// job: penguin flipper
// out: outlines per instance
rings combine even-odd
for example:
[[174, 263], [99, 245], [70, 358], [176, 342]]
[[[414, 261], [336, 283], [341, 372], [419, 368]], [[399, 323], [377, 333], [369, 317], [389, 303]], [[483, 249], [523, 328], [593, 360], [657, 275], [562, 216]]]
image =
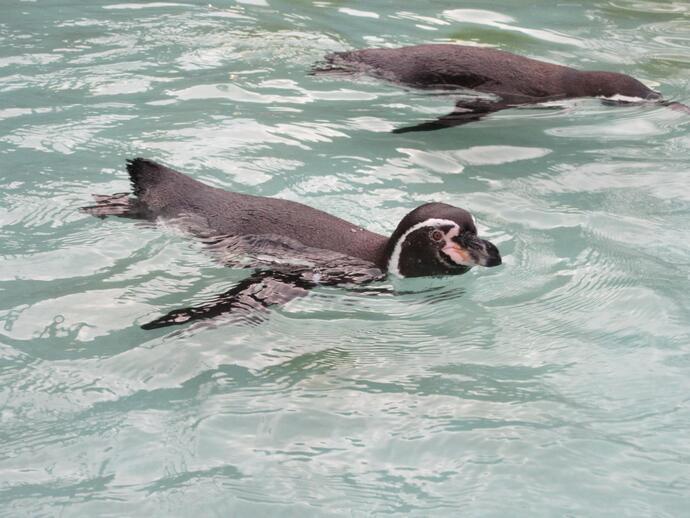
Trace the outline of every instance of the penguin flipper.
[[478, 113], [474, 112], [453, 112], [435, 120], [425, 122], [412, 126], [403, 127], [392, 130], [392, 133], [398, 134], [410, 132], [427, 131], [433, 131], [447, 128], [466, 124], [478, 121], [484, 117], [487, 113], [485, 112]]
[[273, 305], [284, 304], [296, 298], [306, 296], [308, 292], [315, 284], [304, 280], [300, 277], [278, 272], [264, 271], [258, 271], [227, 291], [200, 305], [192, 307], [174, 310], [161, 317], [142, 325], [142, 329], [148, 330], [184, 324], [194, 321], [211, 319], [226, 314], [232, 314], [249, 323], [257, 324], [264, 320], [267, 308]]
[[498, 93], [498, 100], [484, 99], [463, 99], [456, 101], [456, 110], [433, 121], [421, 123], [417, 125], [395, 129], [392, 133], [403, 133], [417, 131], [431, 131], [475, 122], [492, 113], [502, 110], [519, 106], [544, 103], [564, 99], [565, 95], [542, 96], [538, 97], [513, 93], [508, 94]]
[[394, 129], [392, 132], [396, 134], [419, 131], [432, 131], [462, 125], [478, 121], [488, 114], [509, 107], [502, 103], [480, 101], [482, 102], [458, 102], [456, 105], [456, 110], [433, 121], [429, 121], [412, 126]]
[[392, 133], [403, 133], [417, 131], [431, 131], [456, 126], [462, 125], [478, 121], [488, 114], [510, 107], [509, 103], [499, 100], [477, 99], [461, 99], [456, 102], [456, 106], [454, 111], [435, 120], [422, 123], [412, 126], [395, 129]]

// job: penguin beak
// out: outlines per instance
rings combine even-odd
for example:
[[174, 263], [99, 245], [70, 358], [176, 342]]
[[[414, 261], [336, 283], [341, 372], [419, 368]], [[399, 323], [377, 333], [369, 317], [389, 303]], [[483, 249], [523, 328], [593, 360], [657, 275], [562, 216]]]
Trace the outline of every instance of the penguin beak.
[[502, 260], [499, 252], [496, 246], [492, 243], [474, 236], [458, 236], [448, 241], [442, 251], [456, 263], [461, 266], [471, 267], [477, 265], [488, 267], [493, 267], [502, 264]]

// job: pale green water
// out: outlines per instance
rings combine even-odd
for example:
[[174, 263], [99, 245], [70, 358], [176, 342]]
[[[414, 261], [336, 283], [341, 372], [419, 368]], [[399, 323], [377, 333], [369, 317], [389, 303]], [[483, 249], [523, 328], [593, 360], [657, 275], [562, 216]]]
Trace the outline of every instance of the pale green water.
[[[688, 116], [659, 107], [607, 107], [594, 100], [577, 100], [556, 111], [512, 110], [472, 125], [438, 132], [395, 135], [388, 130], [449, 112], [451, 99], [371, 81], [324, 80], [306, 75], [310, 65], [329, 50], [442, 41], [469, 41], [582, 68], [607, 69], [633, 74], [674, 100], [690, 102], [690, 6], [684, 2], [368, 2], [255, 1], [128, 3], [1, 0], [0, 43], [0, 513], [5, 516], [363, 516], [407, 513], [418, 516], [687, 516], [690, 496], [690, 145]], [[227, 289], [247, 273], [220, 268], [184, 235], [123, 220], [98, 220], [77, 212], [92, 194], [128, 190], [123, 159], [138, 155], [159, 159], [215, 186], [302, 201], [388, 234], [406, 211], [429, 199], [465, 206], [477, 216], [481, 231], [501, 248], [505, 265], [444, 281], [439, 292], [373, 296], [329, 288], [273, 311], [267, 322], [255, 327], [227, 323], [181, 335], [143, 331], [137, 326], [153, 317]]]

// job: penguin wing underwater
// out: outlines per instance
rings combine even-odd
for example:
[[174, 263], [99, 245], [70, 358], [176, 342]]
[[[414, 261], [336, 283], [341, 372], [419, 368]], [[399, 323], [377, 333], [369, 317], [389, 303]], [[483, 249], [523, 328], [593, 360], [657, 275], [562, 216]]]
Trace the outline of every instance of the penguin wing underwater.
[[[174, 310], [141, 326], [146, 330], [190, 323], [197, 320], [205, 320], [228, 314], [233, 314], [245, 322], [258, 324], [263, 321], [266, 314], [265, 310], [271, 306], [285, 304], [294, 299], [307, 296], [310, 290], [319, 286], [345, 286], [368, 283], [382, 280], [385, 276], [378, 270], [366, 264], [350, 260], [346, 272], [342, 266], [329, 270], [327, 266], [322, 264], [320, 268], [299, 267], [265, 261], [252, 263], [254, 270], [251, 275], [226, 291], [197, 306]], [[223, 264], [232, 267], [240, 265], [232, 262]]]
[[99, 217], [115, 216], [151, 221], [166, 221], [201, 240], [206, 250], [228, 267], [253, 268], [254, 273], [234, 287], [199, 306], [176, 310], [141, 327], [151, 329], [211, 318], [226, 313], [246, 316], [249, 321], [261, 320], [259, 310], [303, 296], [316, 286], [360, 285], [383, 279], [389, 273], [401, 277], [461, 275], [475, 266], [493, 267], [501, 264], [501, 256], [495, 245], [478, 237], [473, 215], [463, 209], [442, 203], [426, 203], [409, 212], [400, 222], [390, 238], [364, 229], [345, 220], [303, 204], [287, 200], [247, 195], [215, 188], [150, 160], [137, 158], [126, 163], [133, 192], [95, 197], [96, 205], [81, 208], [83, 212]]
[[433, 121], [394, 130], [394, 133], [435, 130], [475, 122], [496, 111], [523, 105], [528, 105], [581, 97], [597, 97], [608, 98], [619, 96], [633, 99], [637, 102], [656, 102], [690, 114], [690, 108], [680, 103], [661, 100], [661, 95], [629, 75], [602, 71], [583, 71], [526, 57], [495, 49], [451, 44], [427, 44], [397, 48], [373, 48], [333, 53], [325, 56], [325, 64], [315, 66], [311, 73], [316, 75], [331, 74], [366, 75], [415, 88], [428, 89], [474, 90], [475, 98], [465, 96], [458, 100], [454, 111]]
[[305, 281], [298, 276], [292, 275], [285, 275], [275, 272], [257, 270], [249, 277], [230, 289], [197, 306], [173, 310], [162, 316], [142, 325], [142, 329], [149, 330], [185, 324], [195, 321], [211, 319], [226, 314], [232, 314], [249, 323], [260, 323], [263, 319], [263, 311], [270, 306], [284, 304], [296, 298], [306, 296], [309, 290], [316, 285]]

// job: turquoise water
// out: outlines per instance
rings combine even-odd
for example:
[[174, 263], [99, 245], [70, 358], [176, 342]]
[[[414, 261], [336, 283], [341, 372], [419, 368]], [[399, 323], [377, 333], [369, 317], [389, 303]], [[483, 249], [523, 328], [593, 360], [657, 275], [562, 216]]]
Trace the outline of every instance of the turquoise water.
[[[321, 2], [261, 0], [238, 2], [39, 2], [3, 0], [0, 33], [0, 510], [2, 516], [358, 516], [401, 514], [420, 516], [683, 516], [690, 504], [690, 144], [688, 115], [655, 106], [610, 107], [590, 98], [567, 102], [552, 110], [523, 109], [500, 112], [479, 123], [437, 132], [394, 135], [389, 130], [448, 113], [452, 99], [369, 80], [322, 79], [307, 75], [310, 65], [331, 50], [449, 41], [482, 44], [581, 68], [614, 70], [634, 75], [672, 99], [690, 103], [690, 8], [686, 2], [613, 0], [558, 4], [551, 2]], [[243, 279], [247, 272], [220, 268], [196, 243], [177, 232], [116, 219], [98, 220], [77, 211], [93, 194], [127, 191], [124, 158], [140, 155], [157, 159], [214, 186], [301, 201], [387, 234], [408, 210], [431, 199], [466, 207], [476, 215], [481, 233], [500, 247], [505, 265], [402, 290], [367, 293], [325, 287], [272, 312], [259, 326], [225, 322], [183, 333], [140, 330], [139, 325], [168, 311], [204, 300]]]

